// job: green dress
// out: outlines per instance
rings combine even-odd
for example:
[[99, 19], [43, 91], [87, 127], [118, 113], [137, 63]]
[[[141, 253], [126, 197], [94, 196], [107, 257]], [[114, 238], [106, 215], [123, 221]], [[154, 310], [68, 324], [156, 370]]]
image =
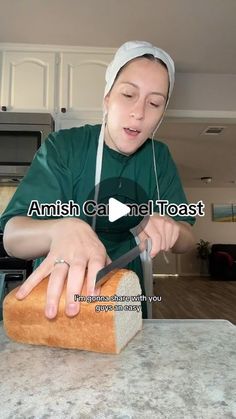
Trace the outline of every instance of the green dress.
[[[36, 200], [40, 203], [54, 203], [59, 199], [63, 204], [72, 200], [82, 208], [83, 204], [88, 198], [92, 198], [94, 187], [97, 147], [101, 125], [86, 125], [82, 127], [62, 130], [50, 134], [36, 154], [28, 171], [1, 217], [1, 226], [3, 230], [8, 220], [14, 216], [27, 214], [31, 201]], [[123, 155], [104, 144], [101, 181], [113, 178], [122, 178], [134, 180], [146, 193], [149, 200], [158, 200], [153, 166], [152, 147], [151, 141], [149, 138], [133, 155], [127, 156]], [[159, 141], [154, 141], [160, 195], [160, 199], [167, 200], [171, 203], [179, 204], [187, 201], [182, 187], [176, 167], [172, 159], [167, 146]], [[96, 233], [105, 246], [112, 261], [135, 246], [135, 239], [128, 229], [133, 226], [132, 217], [125, 217], [125, 221], [109, 222], [107, 217], [96, 217]], [[127, 267], [135, 271], [139, 277], [143, 294], [145, 294], [143, 283], [143, 278], [140, 257], [131, 262]], [[191, 224], [196, 220], [192, 217], [181, 217], [175, 216], [176, 220], [186, 221]], [[80, 217], [92, 225], [92, 217], [86, 217], [81, 210]], [[107, 193], [112, 197], [117, 197], [113, 189]], [[40, 264], [41, 259], [35, 261], [34, 268]], [[130, 190], [125, 190], [126, 196], [130, 195]], [[40, 218], [34, 214], [32, 218]], [[138, 195], [135, 200], [140, 201]], [[50, 217], [39, 217], [42, 219]]]

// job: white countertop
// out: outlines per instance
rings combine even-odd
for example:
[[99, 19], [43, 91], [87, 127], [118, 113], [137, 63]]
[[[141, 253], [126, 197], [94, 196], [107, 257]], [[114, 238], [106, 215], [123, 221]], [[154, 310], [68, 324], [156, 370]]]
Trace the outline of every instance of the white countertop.
[[153, 419], [217, 419], [236, 418], [236, 327], [229, 322], [222, 320], [144, 320], [144, 327], [119, 355], [109, 355], [83, 351], [62, 349], [20, 344], [9, 340], [6, 336], [1, 321], [0, 326], [1, 361], [0, 365], [1, 387], [0, 398], [1, 406], [0, 419], [46, 418], [119, 419], [142, 418]]

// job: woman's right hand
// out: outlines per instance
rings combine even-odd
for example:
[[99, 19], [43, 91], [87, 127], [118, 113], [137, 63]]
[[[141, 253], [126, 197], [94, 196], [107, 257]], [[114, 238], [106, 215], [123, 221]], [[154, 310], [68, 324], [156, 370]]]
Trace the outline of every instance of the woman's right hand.
[[[80, 303], [74, 301], [74, 295], [79, 294], [80, 296], [86, 277], [87, 295], [98, 295], [100, 290], [94, 290], [96, 273], [111, 261], [104, 246], [90, 226], [85, 222], [79, 219], [73, 218], [64, 218], [58, 220], [51, 225], [48, 232], [50, 239], [50, 250], [46, 257], [39, 267], [32, 273], [19, 289], [16, 295], [17, 299], [23, 299], [46, 277], [50, 274], [47, 292], [45, 312], [46, 317], [50, 319], [55, 317], [57, 313], [60, 297], [62, 293], [64, 282], [67, 277], [66, 300], [65, 312], [69, 316], [75, 316], [79, 311]], [[54, 263], [58, 259], [64, 259], [67, 263]]]

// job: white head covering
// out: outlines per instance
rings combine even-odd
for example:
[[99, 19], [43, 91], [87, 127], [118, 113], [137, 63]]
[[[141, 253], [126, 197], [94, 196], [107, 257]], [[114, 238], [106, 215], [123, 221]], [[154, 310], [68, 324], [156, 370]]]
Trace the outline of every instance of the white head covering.
[[[166, 103], [165, 110], [167, 106], [173, 89], [175, 76], [175, 68], [174, 63], [171, 57], [163, 50], [152, 45], [151, 43], [143, 41], [130, 41], [123, 44], [117, 51], [112, 62], [108, 65], [105, 76], [106, 84], [104, 93], [104, 97], [108, 94], [112, 87], [118, 73], [121, 68], [131, 60], [135, 58], [140, 57], [146, 54], [150, 54], [157, 58], [161, 60], [166, 64], [168, 72], [169, 78], [169, 88], [168, 97]], [[99, 137], [98, 145], [96, 162], [95, 181], [95, 195], [94, 200], [97, 201], [99, 189], [99, 184], [101, 176], [104, 137], [106, 113], [104, 109], [103, 117], [103, 121]], [[164, 113], [156, 128], [155, 133], [163, 118]], [[95, 230], [95, 216], [93, 222], [93, 227]]]
[[173, 88], [174, 84], [175, 72], [175, 68], [174, 63], [171, 57], [163, 50], [152, 45], [151, 43], [143, 41], [129, 41], [122, 45], [117, 51], [112, 62], [107, 67], [105, 79], [106, 79], [106, 84], [104, 93], [104, 97], [108, 94], [112, 87], [116, 77], [120, 69], [127, 63], [131, 60], [146, 54], [150, 54], [159, 59], [163, 61], [166, 65], [168, 70], [169, 80], [169, 87], [168, 102], [171, 95]]

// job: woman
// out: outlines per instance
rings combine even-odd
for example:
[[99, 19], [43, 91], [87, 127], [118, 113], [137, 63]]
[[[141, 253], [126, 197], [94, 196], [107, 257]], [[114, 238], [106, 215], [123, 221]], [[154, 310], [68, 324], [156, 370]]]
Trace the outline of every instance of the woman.
[[[82, 205], [90, 197], [95, 183], [95, 202], [102, 193], [107, 192], [109, 179], [118, 179], [122, 189], [122, 179], [134, 180], [147, 195], [148, 199], [163, 199], [179, 204], [186, 201], [179, 177], [167, 147], [163, 144], [152, 139], [162, 119], [173, 89], [174, 79], [174, 63], [168, 54], [146, 42], [126, 42], [117, 52], [106, 73], [106, 84], [104, 96], [104, 118], [102, 126], [87, 126], [60, 131], [49, 136], [35, 157], [28, 172], [2, 216], [1, 222], [4, 229], [4, 245], [9, 254], [19, 258], [36, 259], [36, 269], [20, 288], [16, 297], [22, 300], [44, 278], [50, 274], [45, 314], [49, 318], [55, 318], [65, 279], [67, 278], [66, 299], [65, 311], [68, 316], [75, 316], [79, 311], [79, 303], [74, 301], [74, 294], [80, 294], [86, 273], [87, 277], [87, 295], [99, 293], [94, 288], [96, 273], [110, 261], [132, 248], [136, 243], [129, 229], [134, 226], [127, 216], [123, 223], [110, 223], [105, 217], [87, 218], [82, 214], [78, 217], [55, 218], [27, 217], [30, 202], [34, 199], [41, 203], [66, 202], [72, 200]], [[160, 216], [156, 211], [139, 234], [140, 239], [151, 237], [152, 243], [151, 258], [161, 250], [183, 253], [189, 250], [193, 244], [193, 236], [190, 224], [194, 224], [194, 219], [189, 217], [176, 217]], [[143, 293], [145, 293], [140, 259], [137, 259], [127, 266], [139, 275]], [[131, 197], [140, 203], [140, 196]], [[130, 194], [127, 184], [125, 194]], [[118, 190], [110, 192], [115, 197]], [[143, 317], [147, 316], [143, 306]]]

